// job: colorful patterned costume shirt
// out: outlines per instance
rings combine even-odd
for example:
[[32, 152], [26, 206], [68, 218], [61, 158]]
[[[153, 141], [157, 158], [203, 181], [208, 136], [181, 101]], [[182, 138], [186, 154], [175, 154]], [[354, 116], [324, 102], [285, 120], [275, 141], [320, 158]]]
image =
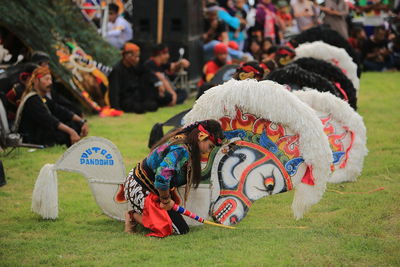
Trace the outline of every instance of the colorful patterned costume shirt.
[[189, 158], [189, 153], [185, 145], [181, 144], [172, 145], [168, 142], [161, 145], [152, 151], [149, 155], [146, 160], [147, 165], [153, 170], [155, 171], [155, 178], [154, 185], [157, 189], [162, 190], [168, 190], [173, 187], [177, 187], [186, 184], [186, 177], [187, 165]]

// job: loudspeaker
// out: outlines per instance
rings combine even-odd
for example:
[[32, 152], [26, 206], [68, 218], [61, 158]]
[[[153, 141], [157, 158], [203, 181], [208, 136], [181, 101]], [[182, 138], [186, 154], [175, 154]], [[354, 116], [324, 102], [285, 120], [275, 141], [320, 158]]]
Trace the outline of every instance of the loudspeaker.
[[138, 42], [146, 42], [155, 43], [157, 34], [157, 0], [140, 0], [134, 2], [133, 11], [133, 19], [131, 22], [133, 26], [134, 32], [134, 41]]
[[[192, 63], [188, 71], [190, 80], [198, 79], [201, 77], [203, 61], [202, 41], [201, 36], [203, 32], [202, 1], [196, 0], [164, 0], [163, 31], [162, 42], [168, 45], [172, 61], [179, 59], [179, 48], [183, 47], [185, 51], [184, 57]], [[141, 47], [142, 60], [146, 60], [151, 54], [151, 50], [157, 41], [157, 8], [158, 0], [140, 0], [134, 2], [133, 13], [133, 19], [134, 37], [133, 41]]]

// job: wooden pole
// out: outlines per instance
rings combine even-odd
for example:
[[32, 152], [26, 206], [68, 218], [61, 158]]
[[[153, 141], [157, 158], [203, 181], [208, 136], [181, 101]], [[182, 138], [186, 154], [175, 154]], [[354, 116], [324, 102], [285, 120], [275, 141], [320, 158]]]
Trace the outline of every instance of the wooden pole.
[[158, 44], [162, 43], [163, 27], [163, 22], [164, 4], [164, 0], [158, 0], [158, 5], [157, 22], [157, 44]]

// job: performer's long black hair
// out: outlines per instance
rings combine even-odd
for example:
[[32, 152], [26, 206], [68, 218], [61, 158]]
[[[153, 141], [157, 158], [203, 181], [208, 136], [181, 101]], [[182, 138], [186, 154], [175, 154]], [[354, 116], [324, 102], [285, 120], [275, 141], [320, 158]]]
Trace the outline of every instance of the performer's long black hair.
[[219, 122], [215, 120], [206, 120], [204, 121], [199, 121], [182, 128], [179, 128], [172, 132], [166, 135], [151, 148], [153, 149], [163, 144], [175, 136], [183, 135], [183, 138], [177, 138], [171, 142], [171, 145], [178, 144], [186, 144], [188, 147], [191, 160], [191, 177], [190, 181], [187, 181], [188, 185], [197, 188], [201, 180], [200, 150], [198, 143], [199, 141], [198, 136], [200, 131], [198, 127], [201, 125], [213, 136], [215, 140], [219, 139], [221, 140], [224, 138], [223, 133], [221, 126]]

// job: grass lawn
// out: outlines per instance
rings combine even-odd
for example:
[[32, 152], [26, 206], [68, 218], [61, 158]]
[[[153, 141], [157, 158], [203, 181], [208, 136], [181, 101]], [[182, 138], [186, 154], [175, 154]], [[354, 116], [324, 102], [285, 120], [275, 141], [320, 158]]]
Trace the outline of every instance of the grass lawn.
[[[0, 188], [0, 266], [36, 265], [121, 266], [275, 266], [279, 265], [310, 266], [400, 266], [400, 73], [365, 73], [362, 77], [358, 106], [367, 128], [369, 154], [365, 160], [363, 172], [357, 183], [330, 184], [321, 202], [313, 207], [302, 220], [296, 221], [291, 212], [292, 192], [261, 199], [255, 202], [247, 216], [234, 230], [205, 226], [192, 228], [190, 234], [183, 236], [174, 236], [163, 239], [144, 237], [142, 233], [131, 235], [123, 233], [123, 223], [103, 215], [96, 204], [84, 177], [77, 174], [58, 172], [59, 195], [59, 218], [54, 221], [46, 221], [30, 211], [32, 189], [40, 168], [46, 163], [55, 163], [65, 150], [62, 146], [31, 152], [26, 149], [21, 149], [2, 159], [8, 184]], [[143, 115], [127, 114], [118, 118], [90, 118], [90, 135], [108, 138], [120, 149], [127, 170], [148, 154], [147, 142], [150, 129], [155, 122], [161, 122], [192, 105], [193, 100], [183, 105], [172, 108], [163, 108], [156, 112]], [[384, 191], [362, 194], [356, 194], [351, 192], [365, 192], [384, 186]]]

